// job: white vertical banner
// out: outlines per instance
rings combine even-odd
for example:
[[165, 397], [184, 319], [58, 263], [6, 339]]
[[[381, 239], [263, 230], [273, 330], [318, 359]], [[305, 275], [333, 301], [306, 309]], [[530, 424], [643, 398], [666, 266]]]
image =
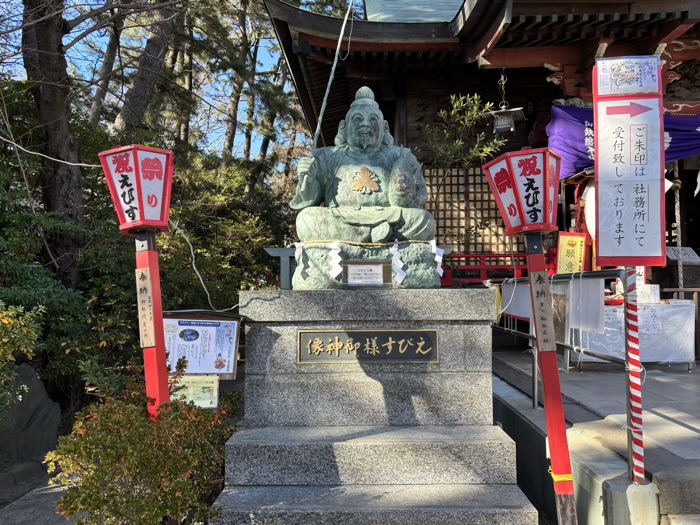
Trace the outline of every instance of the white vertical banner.
[[597, 59], [594, 81], [596, 162], [596, 233], [598, 264], [606, 266], [627, 266], [634, 265], [665, 266], [665, 236], [663, 110], [659, 72], [659, 56], [607, 59]]

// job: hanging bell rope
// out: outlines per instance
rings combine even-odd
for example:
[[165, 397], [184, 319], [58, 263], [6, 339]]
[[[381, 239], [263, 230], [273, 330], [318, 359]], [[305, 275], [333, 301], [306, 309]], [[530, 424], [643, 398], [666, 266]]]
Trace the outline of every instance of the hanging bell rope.
[[509, 104], [506, 99], [506, 94], [505, 87], [508, 79], [505, 73], [505, 69], [501, 67], [500, 72], [500, 77], [498, 81], [499, 90], [501, 95], [501, 101], [499, 104], [499, 109], [502, 111], [509, 109]]
[[313, 139], [311, 151], [312, 158], [316, 154], [318, 139], [320, 134], [323, 116], [325, 111], [330, 91], [339, 57], [346, 26], [350, 14], [353, 10], [353, 0], [349, 0], [348, 7], [341, 29], [338, 41], [333, 64], [321, 108], [319, 114], [316, 128]]

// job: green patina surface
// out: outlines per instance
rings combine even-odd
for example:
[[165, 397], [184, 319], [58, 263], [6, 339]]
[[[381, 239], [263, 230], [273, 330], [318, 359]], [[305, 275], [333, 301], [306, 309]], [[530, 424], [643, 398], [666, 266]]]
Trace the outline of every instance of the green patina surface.
[[427, 200], [427, 191], [420, 164], [410, 150], [393, 145], [393, 138], [370, 89], [365, 87], [359, 89], [345, 119], [339, 125], [334, 147], [321, 148], [313, 157], [300, 159], [298, 168], [299, 182], [291, 207], [299, 212], [296, 223], [303, 250], [297, 253], [297, 268], [293, 280], [293, 289], [324, 289], [341, 287], [339, 279], [333, 276], [330, 254], [334, 242], [340, 242], [342, 259], [385, 260], [391, 257], [389, 242], [416, 241], [409, 244], [401, 244], [399, 250], [407, 277], [393, 286], [405, 288], [438, 288], [440, 281], [430, 243], [435, 237], [435, 220], [423, 207]]

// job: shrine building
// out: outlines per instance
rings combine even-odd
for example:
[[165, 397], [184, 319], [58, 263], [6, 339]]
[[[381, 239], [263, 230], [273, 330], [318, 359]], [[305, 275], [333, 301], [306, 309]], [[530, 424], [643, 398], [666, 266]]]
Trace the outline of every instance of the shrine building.
[[[514, 131], [504, 135], [508, 143], [498, 154], [527, 147], [548, 146], [547, 127], [552, 118], [552, 106], [573, 107], [590, 106], [592, 99], [591, 72], [596, 58], [653, 54], [661, 56], [666, 114], [696, 120], [700, 109], [700, 3], [695, 0], [638, 1], [626, 2], [595, 0], [411, 0], [365, 0], [364, 18], [348, 21], [340, 55], [322, 120], [319, 147], [332, 145], [336, 130], [358, 88], [370, 86], [398, 144], [413, 149], [423, 164], [430, 195], [427, 206], [437, 221], [437, 242], [451, 250], [452, 277], [463, 284], [512, 276], [511, 245], [480, 165], [444, 170], [431, 167], [431, 159], [425, 155], [424, 125], [436, 124], [438, 110], [448, 107], [451, 94], [476, 94], [497, 106], [504, 97], [510, 108], [522, 108], [522, 119], [515, 118]], [[280, 0], [264, 0], [282, 49], [309, 128], [316, 128], [344, 20], [303, 11]], [[692, 200], [700, 161], [696, 151], [679, 161], [682, 244], [700, 250], [700, 229], [688, 227], [700, 219]], [[561, 231], [577, 229], [581, 184], [592, 180], [592, 169], [565, 174], [559, 224]], [[668, 244], [675, 244], [674, 191], [666, 192]], [[523, 252], [520, 244], [512, 246], [516, 256]], [[493, 133], [493, 119], [488, 120], [487, 133]]]

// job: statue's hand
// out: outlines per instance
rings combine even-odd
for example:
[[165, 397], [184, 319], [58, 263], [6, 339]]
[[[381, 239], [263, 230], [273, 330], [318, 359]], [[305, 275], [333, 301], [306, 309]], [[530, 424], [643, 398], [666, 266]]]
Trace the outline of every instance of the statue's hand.
[[318, 167], [318, 163], [314, 157], [304, 157], [299, 159], [298, 164], [297, 170], [300, 179], [306, 176], [315, 176]]
[[299, 187], [302, 192], [307, 188], [309, 179], [314, 179], [316, 175], [318, 167], [318, 163], [314, 157], [299, 158], [297, 170], [299, 181]]

